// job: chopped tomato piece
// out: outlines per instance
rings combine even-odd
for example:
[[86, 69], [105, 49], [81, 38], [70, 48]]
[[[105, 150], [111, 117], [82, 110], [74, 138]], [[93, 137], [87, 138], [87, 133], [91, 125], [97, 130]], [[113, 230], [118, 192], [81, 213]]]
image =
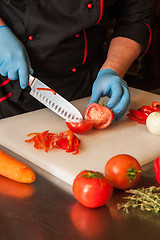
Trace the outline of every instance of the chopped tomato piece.
[[158, 109], [160, 112], [160, 102], [154, 101], [152, 103], [152, 107]]
[[56, 94], [56, 93], [53, 89], [47, 88], [37, 88], [38, 91], [42, 90], [47, 91], [51, 91], [55, 96]]
[[138, 110], [132, 109], [130, 109], [128, 114], [126, 115], [131, 119], [137, 121], [138, 123], [145, 124], [146, 122], [146, 120], [148, 116], [148, 114], [144, 112]]
[[158, 102], [154, 101], [153, 103], [152, 101], [152, 106], [144, 105], [140, 108], [138, 110], [132, 109], [130, 109], [128, 114], [127, 115], [130, 119], [134, 120], [142, 124], [146, 124], [146, 120], [149, 115], [154, 112], [160, 112], [160, 102]]
[[74, 146], [75, 152], [74, 150], [73, 154], [77, 154], [79, 151], [79, 147], [80, 141], [75, 135], [74, 142]]
[[49, 131], [48, 130], [41, 133], [31, 133], [26, 136], [30, 136], [35, 135], [29, 139], [25, 140], [25, 142], [34, 142], [34, 147], [37, 149], [43, 149], [47, 152], [52, 149], [55, 148], [66, 150], [66, 152], [72, 152], [73, 154], [77, 154], [79, 151], [79, 145], [80, 141], [74, 134], [71, 130], [65, 131], [67, 132], [62, 132], [59, 134], [53, 133], [49, 133]]
[[140, 111], [147, 113], [149, 115], [151, 113], [156, 111], [156, 109], [152, 107], [145, 105], [143, 105], [140, 109]]

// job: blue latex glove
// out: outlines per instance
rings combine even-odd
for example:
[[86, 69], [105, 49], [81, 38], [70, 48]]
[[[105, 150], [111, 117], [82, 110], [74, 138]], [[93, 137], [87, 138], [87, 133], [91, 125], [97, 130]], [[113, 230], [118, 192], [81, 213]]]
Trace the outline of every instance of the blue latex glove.
[[110, 98], [108, 102], [107, 103], [107, 107], [113, 110], [114, 118], [117, 121], [121, 119], [125, 113], [129, 105], [130, 101], [130, 95], [126, 81], [120, 78], [116, 72], [110, 69], [104, 69], [100, 71], [99, 72], [95, 81], [92, 88], [92, 93], [91, 98], [89, 104], [96, 102], [97, 104], [100, 99], [100, 97], [102, 97], [106, 96]]
[[3, 76], [7, 76], [10, 80], [15, 80], [19, 79], [20, 85], [22, 89], [26, 88], [28, 83], [29, 73], [33, 75], [33, 72], [27, 52], [24, 46], [20, 41], [6, 25], [4, 25], [0, 27], [0, 74]]

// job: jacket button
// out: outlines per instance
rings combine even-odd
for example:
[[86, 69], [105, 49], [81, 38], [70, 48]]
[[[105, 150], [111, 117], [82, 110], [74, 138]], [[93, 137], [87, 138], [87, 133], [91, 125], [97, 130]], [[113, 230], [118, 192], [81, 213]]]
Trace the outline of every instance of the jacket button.
[[88, 3], [88, 7], [90, 10], [93, 6], [93, 4], [92, 3]]
[[33, 36], [31, 35], [27, 38], [31, 41], [33, 40]]
[[72, 72], [76, 72], [76, 70], [78, 69], [74, 68], [73, 67]]

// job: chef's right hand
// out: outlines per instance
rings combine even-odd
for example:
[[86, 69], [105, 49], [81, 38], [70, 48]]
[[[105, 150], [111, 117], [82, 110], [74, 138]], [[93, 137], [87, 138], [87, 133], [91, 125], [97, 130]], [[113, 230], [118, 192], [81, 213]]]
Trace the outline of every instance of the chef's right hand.
[[26, 88], [28, 83], [29, 73], [33, 75], [33, 72], [27, 52], [24, 46], [8, 27], [7, 25], [2, 25], [4, 26], [0, 26], [0, 74], [3, 76], [7, 76], [10, 80], [15, 80], [19, 79], [20, 85], [22, 89]]

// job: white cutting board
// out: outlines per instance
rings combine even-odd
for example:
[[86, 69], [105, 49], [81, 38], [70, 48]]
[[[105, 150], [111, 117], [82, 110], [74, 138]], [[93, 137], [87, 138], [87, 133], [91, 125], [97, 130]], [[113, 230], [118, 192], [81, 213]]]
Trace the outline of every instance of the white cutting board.
[[[63, 150], [58, 149], [54, 149], [47, 153], [42, 150], [38, 150], [33, 147], [33, 143], [25, 143], [26, 135], [32, 132], [41, 132], [47, 130], [55, 133], [59, 133], [68, 129], [63, 119], [48, 109], [39, 110], [0, 120], [0, 144], [35, 164], [71, 185], [75, 177], [80, 171], [86, 169], [104, 172], [104, 167], [107, 161], [113, 156], [117, 154], [129, 154], [133, 156], [143, 165], [153, 160], [160, 155], [160, 136], [151, 135], [145, 126], [129, 119], [126, 115], [118, 122], [114, 122], [107, 128], [103, 130], [92, 130], [84, 135], [77, 135], [81, 141], [79, 154], [75, 155], [71, 153], [67, 153]], [[152, 101], [160, 101], [160, 95], [150, 93], [132, 88], [130, 88], [131, 96], [131, 102], [130, 107], [137, 109], [143, 105], [151, 105]], [[83, 115], [86, 106], [89, 102], [89, 98], [86, 98], [78, 100], [72, 102], [80, 111]]]

